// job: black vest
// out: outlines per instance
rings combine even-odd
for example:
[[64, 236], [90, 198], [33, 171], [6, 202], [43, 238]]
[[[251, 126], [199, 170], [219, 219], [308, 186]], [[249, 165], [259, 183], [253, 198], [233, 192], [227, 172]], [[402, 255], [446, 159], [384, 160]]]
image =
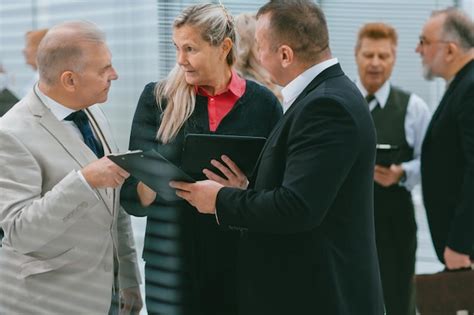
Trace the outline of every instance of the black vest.
[[385, 106], [382, 110], [381, 106], [377, 106], [371, 111], [377, 134], [377, 143], [382, 144], [386, 144], [397, 145], [400, 149], [398, 156], [396, 157], [395, 164], [399, 164], [413, 159], [413, 148], [410, 147], [406, 140], [405, 127], [405, 120], [410, 94], [392, 86]]
[[[408, 144], [406, 140], [405, 127], [405, 119], [410, 95], [399, 89], [392, 86], [385, 106], [382, 110], [379, 105], [371, 112], [374, 122], [377, 134], [377, 143], [389, 144], [399, 146], [400, 150], [398, 155], [395, 159], [395, 164], [399, 164], [413, 159], [413, 149]], [[412, 208], [411, 194], [405, 187], [395, 184], [388, 187], [384, 187], [374, 182], [374, 205], [376, 213], [389, 213], [397, 209]], [[412, 210], [404, 211], [413, 216]]]

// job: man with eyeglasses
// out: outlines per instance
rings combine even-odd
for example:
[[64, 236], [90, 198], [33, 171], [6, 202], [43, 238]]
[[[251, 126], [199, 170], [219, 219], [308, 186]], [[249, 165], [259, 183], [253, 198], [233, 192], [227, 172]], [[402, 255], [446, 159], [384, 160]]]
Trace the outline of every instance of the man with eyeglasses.
[[416, 51], [421, 55], [425, 79], [429, 80], [439, 76], [447, 82], [446, 91], [430, 122], [422, 147], [421, 164], [423, 195], [432, 238], [438, 258], [449, 269], [469, 268], [474, 257], [474, 95], [474, 22], [466, 15], [453, 7], [443, 10], [435, 11], [425, 24]]
[[416, 248], [416, 224], [411, 191], [420, 180], [420, 160], [421, 146], [431, 115], [427, 105], [420, 97], [392, 85], [390, 79], [395, 62], [398, 37], [395, 28], [384, 23], [366, 23], [359, 31], [355, 51], [355, 57], [358, 68], [359, 78], [355, 83], [366, 99], [377, 131], [377, 143], [394, 145], [399, 148], [389, 166], [378, 159], [374, 170], [374, 211], [376, 243], [383, 289], [385, 308], [388, 315], [415, 315], [415, 294], [414, 283]]

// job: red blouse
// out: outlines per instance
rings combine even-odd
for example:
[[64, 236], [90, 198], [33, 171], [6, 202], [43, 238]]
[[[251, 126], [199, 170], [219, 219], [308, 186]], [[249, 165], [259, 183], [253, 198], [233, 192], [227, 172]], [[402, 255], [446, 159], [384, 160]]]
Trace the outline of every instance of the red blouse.
[[238, 75], [233, 69], [232, 73], [231, 80], [226, 90], [220, 94], [211, 96], [203, 89], [197, 86], [197, 94], [208, 97], [208, 104], [209, 126], [210, 131], [215, 132], [219, 124], [222, 120], [230, 111], [236, 103], [240, 97], [244, 94], [246, 87], [246, 81], [238, 76]]

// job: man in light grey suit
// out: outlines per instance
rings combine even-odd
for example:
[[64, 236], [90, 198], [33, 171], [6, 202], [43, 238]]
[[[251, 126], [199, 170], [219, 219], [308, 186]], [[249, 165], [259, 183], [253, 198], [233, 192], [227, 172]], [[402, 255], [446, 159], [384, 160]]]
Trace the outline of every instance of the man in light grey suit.
[[[139, 312], [142, 302], [138, 287], [140, 281], [130, 219], [119, 205], [118, 188], [129, 174], [103, 156], [116, 151], [105, 117], [98, 107], [92, 105], [106, 101], [111, 81], [117, 79], [117, 74], [111, 64], [111, 55], [105, 43], [104, 36], [93, 24], [85, 22], [67, 22], [52, 28], [41, 42], [37, 59], [41, 79], [34, 89], [0, 120], [0, 224], [5, 233], [0, 254], [0, 314], [106, 314], [109, 310], [112, 293], [120, 289], [122, 308]], [[70, 114], [80, 111], [84, 125], [75, 120], [69, 121]]]

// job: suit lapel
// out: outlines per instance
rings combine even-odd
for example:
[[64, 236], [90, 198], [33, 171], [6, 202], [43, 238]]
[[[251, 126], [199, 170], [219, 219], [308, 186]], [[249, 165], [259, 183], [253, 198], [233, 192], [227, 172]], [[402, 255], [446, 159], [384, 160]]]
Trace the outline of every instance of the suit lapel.
[[110, 133], [110, 128], [104, 114], [98, 106], [93, 106], [86, 109], [85, 111], [88, 117], [95, 134], [96, 134], [104, 149], [104, 155], [112, 154], [117, 152], [117, 148], [115, 147], [115, 143], [112, 139], [112, 135]]
[[[84, 142], [79, 140], [77, 136], [67, 129], [41, 101], [33, 91], [28, 96], [32, 100], [27, 102], [31, 112], [34, 116], [38, 117], [39, 124], [58, 142], [78, 165], [82, 169], [90, 163], [97, 159], [94, 153], [88, 148]], [[112, 214], [113, 212], [113, 194], [108, 195], [105, 189], [94, 189], [98, 194], [106, 205], [108, 210]]]
[[[104, 151], [105, 156], [117, 152], [117, 148], [115, 147], [114, 142], [110, 133], [110, 129], [107, 121], [101, 109], [96, 106], [93, 106], [86, 109], [85, 111], [89, 119], [92, 128], [95, 134], [100, 141]], [[107, 205], [112, 214], [115, 209], [115, 199], [116, 194], [115, 189], [111, 188], [104, 189], [100, 189], [99, 192], [102, 198]]]
[[339, 64], [334, 64], [336, 65], [331, 66], [323, 71], [312, 80], [298, 96], [290, 107], [285, 113], [283, 117], [277, 123], [268, 137], [266, 142], [261, 152], [256, 164], [256, 169], [258, 169], [263, 153], [276, 135], [279, 134], [279, 131], [287, 120], [291, 117], [291, 114], [308, 94], [315, 89], [322, 83], [328, 79], [334, 77], [340, 76], [344, 74]]
[[431, 119], [428, 127], [426, 133], [422, 146], [422, 149], [425, 145], [425, 142], [430, 138], [429, 136], [434, 126], [440, 117], [442, 113], [445, 108], [450, 102], [451, 97], [454, 95], [457, 85], [463, 80], [465, 76], [474, 71], [474, 59], [464, 66], [453, 79], [449, 85], [442, 98]]
[[433, 115], [428, 128], [427, 132], [429, 132], [431, 129], [433, 124], [439, 117], [445, 106], [449, 101], [449, 99], [451, 96], [451, 87], [449, 87], [447, 91], [444, 94], [440, 102]]
[[68, 152], [72, 159], [76, 161], [78, 165], [82, 168], [91, 162], [96, 157], [91, 153], [90, 153], [85, 144], [78, 140], [76, 136], [67, 129], [62, 124], [44, 104], [39, 99], [39, 98], [33, 93], [28, 96], [33, 99], [27, 102], [28, 105], [32, 114], [38, 118], [39, 123], [55, 140], [59, 142], [62, 147]]

